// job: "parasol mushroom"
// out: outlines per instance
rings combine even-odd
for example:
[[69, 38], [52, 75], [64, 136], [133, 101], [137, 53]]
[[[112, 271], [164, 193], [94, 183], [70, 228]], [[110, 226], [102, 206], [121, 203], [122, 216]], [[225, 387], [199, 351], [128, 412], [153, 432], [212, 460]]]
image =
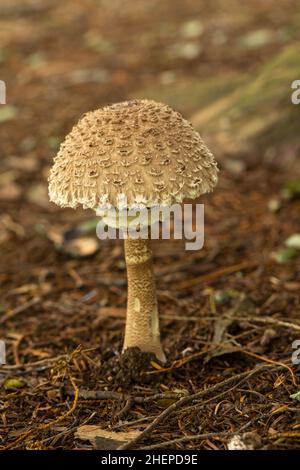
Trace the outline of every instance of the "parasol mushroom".
[[[120, 195], [125, 195], [129, 209], [141, 203], [147, 208], [182, 202], [186, 199], [194, 199], [202, 194], [212, 191], [217, 182], [217, 166], [212, 154], [205, 145], [199, 134], [188, 121], [167, 105], [148, 100], [133, 100], [115, 104], [85, 114], [78, 123], [67, 136], [54, 160], [49, 179], [49, 192], [50, 200], [62, 207], [75, 208], [80, 205], [86, 208], [97, 210], [107, 204], [117, 208]], [[153, 271], [150, 240], [126, 238], [125, 243], [125, 256], [128, 279], [127, 317], [123, 350], [136, 346], [142, 351], [154, 353], [158, 359], [165, 362], [165, 356], [161, 345], [155, 283]]]

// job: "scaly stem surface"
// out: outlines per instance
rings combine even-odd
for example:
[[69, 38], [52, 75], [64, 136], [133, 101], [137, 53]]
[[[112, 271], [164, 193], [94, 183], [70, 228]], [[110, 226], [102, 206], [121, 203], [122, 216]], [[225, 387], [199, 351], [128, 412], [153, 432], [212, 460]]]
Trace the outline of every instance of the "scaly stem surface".
[[127, 314], [124, 345], [123, 350], [132, 347], [139, 347], [141, 351], [148, 352], [153, 352], [157, 358], [164, 362], [166, 359], [160, 341], [159, 322], [155, 282], [153, 270], [152, 254], [150, 240], [136, 239], [129, 238], [124, 240], [125, 246], [125, 257], [127, 269], [128, 287]]

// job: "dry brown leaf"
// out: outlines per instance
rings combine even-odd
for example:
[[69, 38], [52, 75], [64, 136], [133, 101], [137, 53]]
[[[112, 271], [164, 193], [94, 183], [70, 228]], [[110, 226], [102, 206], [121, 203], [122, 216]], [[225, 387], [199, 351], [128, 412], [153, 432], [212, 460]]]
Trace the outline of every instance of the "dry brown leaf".
[[75, 437], [81, 440], [87, 440], [91, 442], [97, 449], [102, 450], [110, 450], [115, 449], [120, 446], [121, 443], [124, 443], [137, 437], [140, 433], [140, 431], [115, 432], [107, 431], [96, 425], [83, 425], [76, 430]]

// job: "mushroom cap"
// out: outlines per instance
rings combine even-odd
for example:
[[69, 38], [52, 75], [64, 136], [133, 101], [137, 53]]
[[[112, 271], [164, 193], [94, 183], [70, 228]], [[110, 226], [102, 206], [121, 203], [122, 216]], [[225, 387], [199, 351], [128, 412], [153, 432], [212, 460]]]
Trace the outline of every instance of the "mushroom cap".
[[193, 199], [205, 193], [212, 191], [217, 182], [217, 165], [212, 154], [206, 146], [198, 133], [188, 121], [167, 105], [148, 100], [132, 100], [111, 105], [85, 114], [67, 136], [54, 160], [49, 179], [49, 194], [50, 200], [62, 207], [76, 208], [79, 204], [86, 208], [96, 209], [104, 205], [119, 207], [122, 196], [126, 198], [128, 208], [139, 206], [151, 207], [158, 205], [168, 205], [188, 199]]

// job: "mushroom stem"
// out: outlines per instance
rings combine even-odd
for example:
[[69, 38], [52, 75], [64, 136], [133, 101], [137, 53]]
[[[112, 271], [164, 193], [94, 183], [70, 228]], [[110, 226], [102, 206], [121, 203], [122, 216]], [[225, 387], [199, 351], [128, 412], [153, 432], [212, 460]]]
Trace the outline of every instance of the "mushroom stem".
[[153, 270], [152, 253], [150, 240], [146, 239], [131, 239], [129, 238], [125, 240], [125, 257], [127, 269], [128, 285], [127, 316], [123, 351], [131, 347], [138, 347], [141, 351], [154, 353], [158, 359], [164, 362], [166, 359], [160, 341], [159, 322], [155, 282]]

